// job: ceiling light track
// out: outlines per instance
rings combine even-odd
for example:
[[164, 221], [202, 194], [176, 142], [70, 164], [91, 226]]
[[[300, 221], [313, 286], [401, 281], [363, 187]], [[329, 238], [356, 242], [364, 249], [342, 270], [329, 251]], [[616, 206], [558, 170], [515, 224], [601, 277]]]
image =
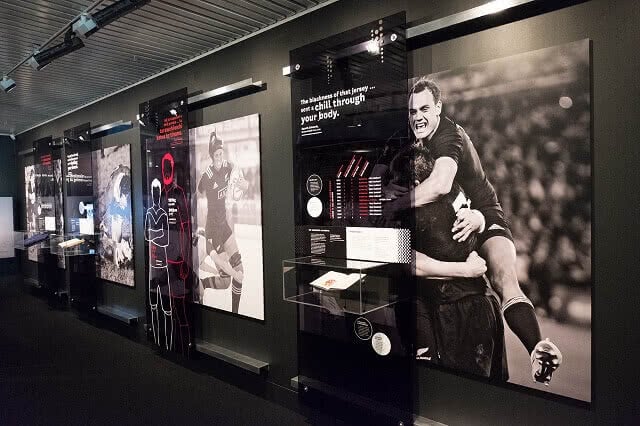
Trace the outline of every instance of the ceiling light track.
[[[6, 73], [1, 74], [0, 87], [7, 94], [16, 87], [15, 81], [8, 76], [14, 72], [21, 66], [27, 62], [34, 70], [41, 70], [53, 61], [85, 46], [82, 40], [121, 17], [147, 4], [151, 0], [119, 0], [96, 12], [90, 13], [105, 0], [97, 0], [78, 15], [25, 58]], [[63, 42], [46, 49], [44, 48], [64, 33]]]

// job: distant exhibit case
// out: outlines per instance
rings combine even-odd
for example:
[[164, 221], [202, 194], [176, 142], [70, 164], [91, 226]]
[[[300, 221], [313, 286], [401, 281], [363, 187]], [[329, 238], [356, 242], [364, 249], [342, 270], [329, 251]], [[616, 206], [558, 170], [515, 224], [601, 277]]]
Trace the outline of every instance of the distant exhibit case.
[[410, 300], [411, 223], [391, 223], [383, 217], [381, 183], [376, 165], [391, 145], [398, 145], [407, 139], [405, 15], [400, 13], [291, 51], [288, 71], [291, 79], [294, 167], [296, 258], [283, 261], [283, 300], [298, 305], [298, 376], [291, 380], [303, 401], [324, 411], [346, 414], [350, 421], [366, 424], [411, 424], [413, 409], [413, 365], [409, 354], [411, 342], [398, 332], [397, 322], [410, 317], [406, 301]]

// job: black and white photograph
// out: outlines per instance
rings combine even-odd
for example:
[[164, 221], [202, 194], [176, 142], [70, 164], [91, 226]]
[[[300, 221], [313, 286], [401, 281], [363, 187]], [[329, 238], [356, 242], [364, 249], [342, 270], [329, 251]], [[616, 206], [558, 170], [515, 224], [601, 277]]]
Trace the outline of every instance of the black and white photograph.
[[[25, 207], [26, 219], [25, 223], [27, 232], [37, 232], [37, 218], [38, 218], [36, 194], [36, 186], [35, 165], [28, 165], [24, 167], [25, 187]], [[38, 261], [38, 250], [37, 246], [32, 246], [27, 249], [28, 255], [28, 260], [36, 262]]]
[[[53, 163], [54, 189], [55, 217], [55, 228], [58, 235], [64, 235], [64, 207], [63, 184], [62, 159], [60, 158], [58, 153], [58, 158], [54, 158]], [[66, 268], [65, 254], [58, 251], [58, 259], [57, 263], [59, 268]]]
[[95, 225], [98, 232], [98, 255], [96, 259], [96, 272], [98, 277], [105, 280], [133, 287], [134, 283], [134, 250], [132, 216], [131, 181], [131, 164], [130, 145], [126, 144], [93, 151], [94, 182], [97, 208], [94, 214]]
[[262, 320], [264, 315], [263, 261], [259, 114], [247, 116], [190, 129], [190, 134], [193, 230], [194, 234], [193, 267], [196, 277], [194, 288], [194, 301], [206, 306]]
[[[398, 215], [400, 200], [410, 197], [415, 222], [416, 328], [416, 358], [419, 362], [496, 381], [513, 383], [585, 401], [591, 401], [591, 223], [592, 219], [590, 65], [588, 39], [462, 68], [411, 78], [408, 87], [410, 143], [390, 162], [390, 178], [385, 188], [387, 214]], [[407, 166], [414, 168], [408, 179]]]

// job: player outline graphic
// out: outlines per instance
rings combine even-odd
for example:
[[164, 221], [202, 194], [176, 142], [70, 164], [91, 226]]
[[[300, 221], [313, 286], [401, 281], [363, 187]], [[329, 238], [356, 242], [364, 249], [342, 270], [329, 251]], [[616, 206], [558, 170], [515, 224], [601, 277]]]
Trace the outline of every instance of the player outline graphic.
[[[167, 212], [161, 206], [162, 187], [160, 182], [157, 178], [152, 181], [150, 190], [153, 203], [146, 211], [145, 220], [145, 239], [149, 244], [149, 299], [153, 334], [155, 343], [160, 345], [160, 325], [158, 307], [159, 303], [163, 313], [165, 341], [165, 346], [167, 350], [173, 346], [173, 330], [171, 288], [169, 279], [166, 247], [169, 245], [169, 224]], [[163, 298], [163, 291], [168, 297], [167, 307]]]

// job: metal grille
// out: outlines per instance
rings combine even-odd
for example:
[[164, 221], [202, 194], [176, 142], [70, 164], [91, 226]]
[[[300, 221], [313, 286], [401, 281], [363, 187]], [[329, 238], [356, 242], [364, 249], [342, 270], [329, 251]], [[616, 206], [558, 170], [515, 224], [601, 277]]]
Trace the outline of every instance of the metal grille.
[[[8, 94], [0, 92], [0, 133], [17, 134], [46, 121], [108, 95], [233, 41], [297, 15], [334, 2], [330, 0], [152, 0], [148, 4], [101, 29], [84, 41], [85, 47], [56, 60], [41, 71], [34, 71], [26, 64], [18, 68], [11, 76], [18, 86]], [[0, 5], [0, 77], [90, 5], [94, 0], [4, 0]], [[102, 9], [114, 1], [104, 1], [96, 10]], [[60, 43], [62, 36], [52, 43]]]

